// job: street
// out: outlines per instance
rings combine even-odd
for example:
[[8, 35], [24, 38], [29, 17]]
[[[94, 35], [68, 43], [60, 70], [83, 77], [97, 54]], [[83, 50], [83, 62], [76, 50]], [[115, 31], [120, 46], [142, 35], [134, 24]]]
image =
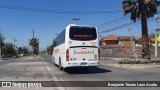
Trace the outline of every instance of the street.
[[[60, 71], [58, 67], [53, 64], [51, 60], [51, 57], [47, 56], [41, 56], [36, 58], [28, 57], [23, 57], [15, 59], [0, 61], [0, 81], [160, 81], [160, 69], [159, 71], [160, 66], [159, 65], [143, 66], [137, 66], [133, 67], [129, 66], [116, 66], [112, 61], [106, 60], [101, 60], [101, 63], [99, 67], [95, 68], [90, 68], [87, 70], [78, 68], [65, 70], [66, 71]], [[155, 90], [159, 90], [160, 88], [158, 87], [109, 87], [45, 87], [43, 88], [30, 88], [28, 89], [35, 90], [83, 90], [87, 90], [85, 89], [92, 90], [108, 90], [106, 89], [113, 90], [129, 90], [127, 89], [134, 90], [151, 90], [149, 89]], [[1, 88], [1, 90], [26, 90], [29, 88]], [[64, 85], [59, 85], [62, 86]]]

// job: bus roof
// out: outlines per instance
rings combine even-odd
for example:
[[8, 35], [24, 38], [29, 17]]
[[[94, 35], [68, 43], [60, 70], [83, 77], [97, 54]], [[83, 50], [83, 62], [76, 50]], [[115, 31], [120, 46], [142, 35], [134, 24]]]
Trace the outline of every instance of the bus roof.
[[68, 27], [73, 26], [86, 26], [91, 27], [95, 27], [97, 26], [89, 25], [78, 25], [74, 24], [70, 24], [66, 27], [70, 26]]

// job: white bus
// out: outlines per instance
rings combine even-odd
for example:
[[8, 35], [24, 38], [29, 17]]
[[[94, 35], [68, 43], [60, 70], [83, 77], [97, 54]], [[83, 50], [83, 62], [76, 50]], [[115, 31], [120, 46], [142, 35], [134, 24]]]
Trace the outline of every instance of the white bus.
[[56, 44], [56, 48], [55, 46], [53, 50], [52, 61], [57, 65], [58, 65], [61, 70], [70, 67], [87, 67], [98, 66], [99, 64], [100, 57], [99, 48], [99, 42], [97, 28], [94, 26], [78, 25], [74, 25], [74, 24], [72, 25], [68, 25], [53, 41], [54, 44]]

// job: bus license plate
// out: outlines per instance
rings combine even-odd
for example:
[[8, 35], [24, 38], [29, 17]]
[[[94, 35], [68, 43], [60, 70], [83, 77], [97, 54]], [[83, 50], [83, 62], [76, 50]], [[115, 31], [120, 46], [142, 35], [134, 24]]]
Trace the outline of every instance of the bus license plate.
[[81, 66], [87, 66], [87, 63], [81, 63]]

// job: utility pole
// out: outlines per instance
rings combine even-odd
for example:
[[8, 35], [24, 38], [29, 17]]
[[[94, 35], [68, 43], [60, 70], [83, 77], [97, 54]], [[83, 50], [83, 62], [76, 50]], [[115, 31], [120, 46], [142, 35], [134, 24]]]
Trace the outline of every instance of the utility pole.
[[33, 30], [33, 40], [34, 38], [34, 28]]
[[18, 42], [17, 44], [15, 43], [19, 41], [15, 38], [13, 38], [14, 42], [14, 48], [16, 49], [17, 57], [18, 55]]
[[132, 50], [134, 54], [134, 56], [137, 60], [138, 56], [135, 49], [135, 41], [133, 41], [133, 38], [131, 34], [130, 27], [128, 30], [129, 34], [132, 47]]
[[[34, 53], [35, 47], [33, 45], [33, 59], [34, 57]], [[34, 28], [33, 31], [33, 36], [32, 40], [34, 40]]]
[[75, 22], [75, 25], [77, 25], [77, 21], [81, 19], [75, 18], [71, 19]]
[[16, 48], [16, 40], [17, 42], [16, 38], [13, 38], [14, 44], [14, 48]]
[[158, 43], [157, 39], [158, 27], [158, 18], [156, 13], [155, 18], [156, 23], [155, 34], [155, 58], [159, 57], [158, 56]]

